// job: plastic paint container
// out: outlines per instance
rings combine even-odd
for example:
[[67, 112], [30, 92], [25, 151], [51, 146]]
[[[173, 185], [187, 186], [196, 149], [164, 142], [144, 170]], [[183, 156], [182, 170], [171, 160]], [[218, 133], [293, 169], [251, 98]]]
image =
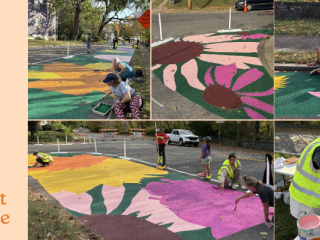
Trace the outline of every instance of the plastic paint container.
[[318, 236], [320, 236], [320, 217], [316, 215], [312, 214], [308, 214], [303, 216], [298, 219], [297, 224], [298, 232], [300, 240], [309, 240], [313, 239]]

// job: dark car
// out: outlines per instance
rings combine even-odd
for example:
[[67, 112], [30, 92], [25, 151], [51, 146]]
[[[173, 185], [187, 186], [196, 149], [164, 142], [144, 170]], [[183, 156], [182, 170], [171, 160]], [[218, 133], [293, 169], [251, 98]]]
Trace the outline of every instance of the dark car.
[[[247, 0], [247, 10], [250, 11], [254, 9], [268, 9], [273, 8], [274, 1], [272, 0]], [[236, 2], [234, 6], [236, 10], [244, 10], [245, 0], [240, 0]]]

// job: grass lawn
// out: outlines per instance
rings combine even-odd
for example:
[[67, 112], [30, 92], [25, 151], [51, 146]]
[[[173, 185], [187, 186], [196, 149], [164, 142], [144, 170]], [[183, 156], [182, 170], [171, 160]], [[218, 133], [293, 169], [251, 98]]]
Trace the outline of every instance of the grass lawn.
[[[62, 41], [63, 40], [52, 41], [40, 40], [28, 39], [28, 47], [32, 47], [39, 46], [37, 47], [44, 46], [67, 46], [68, 42], [69, 42], [69, 46], [84, 45], [85, 43], [81, 41]], [[103, 40], [102, 41], [97, 43], [94, 42], [93, 41], [91, 45], [102, 44], [107, 44], [107, 41]]]
[[274, 55], [274, 59], [275, 63], [290, 63], [305, 64], [310, 62], [314, 62], [316, 60], [317, 54], [316, 56], [316, 51], [312, 52], [303, 52], [285, 51], [275, 51]]
[[63, 212], [61, 206], [57, 206], [49, 201], [40, 193], [29, 187], [28, 192], [28, 239], [66, 239], [70, 240], [77, 239], [93, 239], [96, 235], [91, 235], [90, 229], [84, 226], [79, 224], [76, 220], [76, 218]]
[[281, 199], [275, 199], [275, 239], [278, 240], [291, 240], [295, 239], [298, 235], [297, 224], [296, 226], [297, 219], [293, 217], [290, 213], [290, 205], [285, 203], [284, 204], [283, 198], [279, 198]]
[[135, 73], [137, 69], [141, 69], [143, 73], [144, 76], [142, 77], [145, 81], [141, 83], [133, 82], [132, 80], [131, 85], [131, 87], [137, 91], [143, 97], [144, 101], [144, 108], [145, 110], [140, 113], [140, 118], [143, 119], [150, 119], [150, 87], [149, 83], [147, 79], [145, 66], [144, 66], [142, 54], [140, 49], [136, 49], [136, 50], [133, 62], [133, 68]]
[[163, 1], [169, 1], [167, 0], [154, 0], [152, 3], [152, 7], [156, 7], [160, 5]]
[[294, 20], [296, 21], [288, 20], [275, 20], [275, 34], [289, 35], [298, 36], [296, 35], [309, 36], [320, 36], [320, 20], [311, 20], [305, 19], [303, 20]]
[[283, 153], [275, 152], [274, 157], [274, 159], [281, 158], [279, 157], [284, 157], [286, 159], [290, 158], [295, 157], [299, 158], [300, 156], [301, 155], [291, 154]]
[[[226, 9], [232, 8], [232, 10], [235, 10], [234, 7], [236, 0], [214, 0], [210, 1], [206, 0], [192, 0], [192, 8], [195, 9], [215, 9], [216, 11], [220, 11]], [[169, 6], [169, 1], [167, 0], [165, 7], [169, 9], [188, 9], [188, 0], [175, 0], [175, 4], [173, 6]]]

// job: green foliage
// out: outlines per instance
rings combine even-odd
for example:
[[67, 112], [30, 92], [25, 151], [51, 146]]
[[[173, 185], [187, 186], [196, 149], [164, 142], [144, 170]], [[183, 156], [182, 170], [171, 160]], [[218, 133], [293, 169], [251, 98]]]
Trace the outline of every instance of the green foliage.
[[45, 39], [38, 36], [38, 37], [35, 38], [35, 40], [45, 40]]
[[114, 33], [115, 39], [118, 39], [119, 35], [118, 37], [118, 30], [114, 30]]
[[92, 35], [95, 42], [101, 42], [102, 38], [99, 36], [98, 36], [96, 32], [93, 32]]
[[38, 122], [36, 121], [28, 121], [28, 128], [30, 132], [30, 137], [33, 141], [34, 140], [36, 139], [35, 134], [38, 134]]
[[43, 125], [42, 128], [43, 131], [50, 131], [54, 129], [52, 124], [45, 124], [47, 125]]

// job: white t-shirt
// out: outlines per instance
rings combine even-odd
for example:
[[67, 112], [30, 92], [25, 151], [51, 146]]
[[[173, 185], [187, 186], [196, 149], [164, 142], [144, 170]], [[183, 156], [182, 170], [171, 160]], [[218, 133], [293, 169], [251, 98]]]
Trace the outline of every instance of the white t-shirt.
[[112, 92], [114, 96], [116, 96], [118, 98], [122, 99], [124, 98], [124, 94], [129, 91], [130, 91], [130, 95], [131, 95], [136, 91], [129, 86], [129, 85], [122, 81], [121, 81], [119, 85], [116, 87], [110, 86]]

